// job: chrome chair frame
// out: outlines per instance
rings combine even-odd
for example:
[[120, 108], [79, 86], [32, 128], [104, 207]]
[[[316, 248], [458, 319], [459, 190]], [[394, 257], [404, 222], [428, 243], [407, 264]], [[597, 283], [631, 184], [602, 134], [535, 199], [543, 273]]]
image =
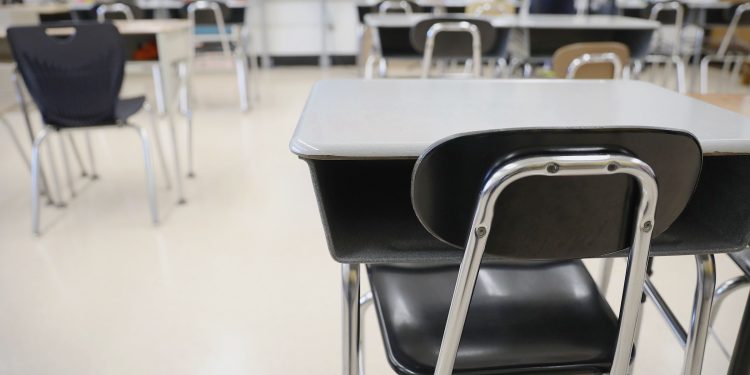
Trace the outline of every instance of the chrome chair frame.
[[717, 287], [714, 295], [714, 299], [710, 321], [710, 330], [711, 334], [714, 338], [723, 354], [729, 359], [731, 356], [731, 352], [723, 343], [713, 329], [713, 326], [717, 318], [720, 307], [727, 296], [741, 288], [748, 287], [750, 286], [750, 278], [744, 274], [730, 279], [724, 282]]
[[621, 60], [615, 53], [607, 52], [608, 53], [593, 54], [586, 53], [572, 60], [567, 69], [566, 79], [573, 79], [580, 68], [585, 65], [607, 63], [611, 64], [614, 70], [613, 75], [613, 79], [618, 79], [622, 78], [623, 72], [623, 68]]
[[[367, 79], [373, 78], [373, 65], [378, 64], [378, 74], [381, 79], [387, 75], [387, 60], [383, 57], [378, 50], [379, 41], [376, 32], [372, 34], [373, 39], [369, 54], [364, 62], [363, 76]], [[402, 10], [407, 14], [413, 14], [414, 10], [407, 1], [399, 0], [384, 0], [378, 7], [378, 14], [386, 14], [393, 10], [398, 9]], [[363, 54], [363, 47], [365, 33], [372, 30], [366, 24], [361, 24], [358, 30], [358, 41], [360, 48], [360, 54]]]
[[[663, 63], [666, 69], [672, 63], [675, 67], [675, 74], [677, 89], [679, 93], [684, 94], [687, 92], [686, 81], [686, 71], [684, 61], [680, 55], [684, 35], [684, 24], [685, 12], [682, 4], [678, 1], [663, 2], [655, 3], [652, 8], [648, 20], [657, 21], [660, 14], [668, 11], [675, 12], [675, 17], [676, 39], [672, 47], [671, 55], [667, 56], [657, 54], [653, 54], [646, 56], [644, 63], [650, 63], [654, 68]], [[656, 32], [657, 38], [656, 46], [661, 45], [661, 34]], [[641, 65], [638, 70], [643, 69]]]
[[[626, 156], [593, 154], [595, 155], [533, 157], [522, 159], [496, 170], [486, 182], [481, 192], [471, 229], [474, 235], [470, 236], [460, 268], [440, 351], [435, 375], [451, 374], [468, 308], [492, 221], [494, 203], [504, 188], [513, 182], [529, 176], [570, 176], [603, 175], [619, 173], [631, 175], [640, 182], [641, 196], [635, 228], [634, 238], [629, 257], [625, 289], [622, 299], [621, 322], [611, 374], [625, 374], [629, 372], [633, 345], [637, 338], [640, 322], [641, 298], [644, 292], [649, 296], [655, 289], [646, 274], [651, 234], [658, 190], [654, 174], [650, 167], [638, 159]], [[693, 302], [693, 309], [688, 334], [683, 329], [681, 342], [686, 348], [682, 371], [682, 375], [699, 375], [702, 367], [715, 283], [715, 264], [713, 255], [696, 255], [697, 273], [697, 286]], [[343, 375], [364, 375], [363, 335], [360, 323], [361, 316], [372, 303], [372, 296], [370, 292], [360, 297], [360, 264], [342, 264]], [[674, 327], [682, 329], [678, 321]]]
[[429, 78], [431, 68], [436, 37], [441, 33], [446, 32], [458, 32], [469, 33], [472, 38], [472, 72], [471, 76], [474, 78], [481, 78], [482, 74], [482, 47], [481, 36], [477, 26], [469, 22], [463, 21], [459, 22], [442, 22], [436, 23], [428, 29], [423, 56], [421, 78], [425, 79]]
[[378, 7], [378, 14], [387, 14], [390, 10], [395, 9], [401, 9], [404, 13], [408, 14], [412, 14], [413, 10], [411, 6], [408, 2], [401, 0], [386, 0], [381, 3]]
[[745, 3], [737, 7], [718, 50], [716, 54], [708, 55], [701, 59], [700, 64], [700, 93], [704, 94], [708, 93], [708, 72], [709, 64], [713, 61], [720, 61], [724, 63], [722, 71], [725, 74], [729, 69], [729, 65], [733, 63], [735, 64], [732, 75], [735, 79], [739, 74], [742, 63], [750, 59], [750, 56], [745, 56], [741, 55], [737, 56], [727, 55], [731, 41], [734, 37], [740, 21], [744, 13], [750, 11], [750, 3]]
[[208, 10], [212, 11], [218, 30], [220, 42], [222, 47], [222, 51], [226, 58], [231, 60], [231, 50], [229, 42], [229, 38], [227, 34], [223, 15], [220, 6], [216, 3], [212, 1], [202, 0], [191, 2], [187, 7], [188, 18], [194, 26], [195, 24], [195, 13], [200, 10]]
[[480, 194], [471, 228], [473, 233], [469, 238], [464, 256], [461, 263], [435, 371], [435, 375], [446, 375], [451, 374], [468, 310], [494, 214], [495, 203], [504, 189], [517, 180], [533, 176], [582, 176], [624, 174], [634, 177], [640, 184], [641, 192], [632, 244], [620, 317], [620, 325], [612, 367], [610, 374], [617, 375], [628, 373], [640, 308], [651, 237], [651, 232], [658, 194], [658, 188], [653, 170], [645, 163], [635, 158], [620, 155], [598, 154], [574, 156], [558, 155], [526, 158], [507, 164], [494, 171], [486, 181]]
[[[203, 10], [207, 10], [213, 13], [214, 18], [219, 35], [219, 41], [222, 47], [222, 52], [227, 59], [234, 63], [237, 74], [237, 81], [240, 98], [240, 108], [244, 112], [250, 109], [250, 104], [248, 82], [248, 74], [246, 45], [249, 41], [250, 30], [244, 24], [239, 33], [234, 32], [237, 45], [233, 52], [230, 43], [230, 38], [226, 30], [226, 26], [220, 6], [215, 1], [201, 0], [190, 3], [187, 7], [188, 18], [195, 28], [195, 15], [197, 11]], [[198, 39], [193, 31], [192, 36], [194, 41]], [[258, 62], [254, 62], [254, 67]]]
[[110, 4], [102, 4], [98, 6], [96, 10], [97, 18], [97, 22], [106, 22], [106, 14], [116, 13], [123, 14], [126, 20], [134, 20], [135, 18], [131, 8], [127, 5], [122, 3], [114, 3]]
[[[63, 157], [66, 157], [62, 133], [78, 130], [88, 130], [89, 128], [56, 129], [50, 126], [46, 126], [36, 136], [33, 144], [31, 161], [32, 179], [31, 189], [32, 191], [32, 232], [35, 236], [40, 234], [39, 227], [40, 210], [39, 201], [39, 189], [40, 149], [49, 134], [55, 132], [60, 136], [58, 139], [62, 147]], [[129, 123], [118, 124], [118, 126], [134, 129], [139, 135], [142, 145], [147, 182], [148, 202], [153, 224], [157, 225], [159, 221], [158, 212], [154, 172], [151, 158], [149, 138], [146, 130], [142, 128]]]

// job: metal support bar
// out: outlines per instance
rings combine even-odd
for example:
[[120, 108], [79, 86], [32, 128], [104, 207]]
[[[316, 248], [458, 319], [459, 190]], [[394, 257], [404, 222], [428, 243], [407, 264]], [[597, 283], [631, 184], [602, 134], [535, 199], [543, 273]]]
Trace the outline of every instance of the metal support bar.
[[462, 21], [460, 22], [441, 22], [433, 24], [428, 30], [426, 34], [426, 39], [423, 57], [421, 79], [429, 78], [429, 74], [432, 64], [433, 54], [435, 46], [435, 42], [437, 35], [443, 32], [452, 32], [467, 33], [471, 35], [472, 39], [472, 44], [473, 78], [481, 78], [482, 72], [482, 63], [481, 36], [477, 26], [469, 22]]
[[731, 361], [729, 366], [728, 375], [743, 375], [750, 374], [750, 296], [748, 296], [744, 311], [741, 325], [737, 337]]
[[568, 67], [566, 77], [568, 79], [573, 79], [580, 68], [585, 65], [593, 64], [610, 63], [613, 67], [613, 79], [618, 79], [622, 78], [622, 71], [623, 69], [621, 60], [615, 53], [590, 54], [584, 54], [572, 60]]
[[342, 318], [342, 333], [343, 375], [359, 375], [359, 337], [360, 331], [359, 327], [360, 309], [360, 264], [342, 264], [342, 289], [343, 293]]
[[707, 338], [716, 278], [714, 255], [696, 255], [697, 273], [697, 277], [690, 328], [688, 334], [685, 349], [685, 357], [682, 374], [685, 375], [700, 375], [705, 352], [705, 347]]
[[611, 371], [611, 375], [623, 375], [628, 372], [641, 304], [656, 203], [658, 196], [658, 188], [653, 170], [646, 164], [638, 159], [621, 155], [595, 154], [571, 156], [559, 155], [524, 158], [504, 165], [493, 171], [487, 179], [480, 193], [463, 259], [460, 266], [434, 375], [448, 375], [452, 372], [463, 328], [491, 226], [496, 201], [504, 189], [515, 181], [532, 176], [580, 176], [625, 174], [634, 177], [640, 184], [640, 200], [635, 220], [633, 238], [626, 277], [626, 288], [623, 294], [620, 315], [620, 324]]
[[[11, 75], [11, 80], [13, 84], [17, 102], [21, 111], [30, 141], [33, 145], [35, 138], [32, 124], [30, 119], [28, 105], [25, 96], [24, 96], [22, 87], [17, 70], [15, 68]], [[56, 205], [55, 204], [46, 175], [40, 164], [41, 188], [41, 192], [47, 196], [47, 204], [50, 205]], [[57, 203], [58, 208], [63, 206], [62, 197], [58, 197], [61, 201]]]
[[644, 289], [646, 294], [654, 303], [657, 309], [664, 319], [666, 320], [675, 336], [683, 348], [685, 347], [687, 339], [687, 333], [661, 295], [653, 284], [650, 279], [647, 278], [644, 285]]

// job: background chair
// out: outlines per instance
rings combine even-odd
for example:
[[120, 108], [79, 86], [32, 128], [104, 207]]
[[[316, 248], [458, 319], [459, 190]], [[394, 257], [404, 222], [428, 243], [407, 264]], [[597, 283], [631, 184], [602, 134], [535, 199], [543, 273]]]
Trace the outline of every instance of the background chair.
[[410, 38], [413, 48], [419, 52], [423, 53], [421, 78], [429, 78], [433, 60], [462, 59], [466, 62], [465, 72], [471, 71], [470, 77], [480, 78], [482, 74], [482, 55], [491, 51], [496, 47], [497, 37], [495, 29], [488, 21], [470, 18], [455, 17], [453, 18], [434, 18], [421, 21], [412, 28]]
[[[13, 27], [8, 30], [8, 37], [14, 57], [25, 83], [41, 114], [45, 128], [37, 134], [33, 144], [31, 161], [32, 175], [32, 232], [39, 234], [39, 154], [40, 148], [50, 133], [60, 133], [75, 130], [87, 130], [93, 127], [108, 126], [128, 127], [137, 131], [142, 143], [147, 181], [149, 204], [153, 224], [159, 223], [154, 176], [150, 153], [149, 138], [145, 130], [130, 123], [128, 119], [145, 105], [145, 97], [118, 99], [124, 72], [124, 62], [122, 40], [116, 28], [110, 24], [88, 23], [73, 23], [26, 27]], [[74, 189], [63, 138], [59, 136], [59, 141], [72, 194]], [[162, 165], [166, 175], [166, 162], [160, 150]], [[172, 140], [174, 145], [174, 127]]]
[[623, 77], [623, 71], [630, 61], [630, 55], [628, 47], [622, 43], [612, 42], [591, 42], [589, 43], [575, 43], [559, 48], [553, 56], [553, 69], [557, 78], [602, 79], [619, 79]]
[[[644, 63], [652, 65], [652, 72], [656, 71], [660, 64], [664, 64], [665, 70], [669, 71], [674, 68], [677, 91], [683, 94], [687, 92], [686, 83], [686, 73], [683, 55], [689, 56], [692, 49], [685, 39], [686, 31], [692, 30], [694, 36], [699, 28], [685, 25], [685, 15], [687, 10], [684, 4], [677, 1], [665, 1], [651, 4], [647, 9], [650, 20], [661, 22], [661, 26], [654, 35], [651, 46], [651, 51], [646, 57]], [[638, 60], [635, 64], [634, 75], [638, 77], [643, 65]], [[664, 74], [665, 83], [666, 77], [670, 74]]]
[[[384, 0], [367, 9], [360, 8], [360, 26], [358, 30], [358, 38], [360, 49], [359, 55], [362, 55], [364, 51], [364, 36], [369, 30], [364, 21], [364, 15], [371, 13], [385, 14], [396, 13], [403, 13], [408, 14], [425, 12], [416, 2], [409, 0]], [[374, 42], [372, 40], [367, 58], [364, 62], [364, 70], [363, 74], [365, 78], [372, 78], [375, 64], [378, 63], [378, 73], [381, 78], [387, 76], [388, 61], [382, 56], [378, 52]]]
[[245, 49], [248, 41], [243, 38], [249, 34], [242, 30], [225, 25], [231, 12], [224, 2], [205, 0], [199, 0], [188, 3], [183, 9], [183, 15], [192, 22], [194, 27], [193, 37], [197, 53], [209, 52], [203, 49], [205, 43], [219, 42], [223, 56], [234, 63], [237, 76], [237, 81], [240, 99], [240, 107], [242, 111], [248, 111], [250, 100], [248, 82], [248, 55]]
[[[573, 373], [597, 373], [626, 374], [631, 360], [651, 236], [658, 236], [676, 219], [687, 204], [699, 175], [702, 156], [698, 142], [688, 134], [663, 130], [627, 129], [557, 130], [482, 132], [448, 138], [430, 147], [415, 164], [412, 182], [412, 202], [416, 215], [429, 234], [457, 249], [465, 248], [461, 265], [412, 265], [370, 264], [368, 270], [374, 301], [391, 366], [400, 374]], [[631, 247], [619, 323], [580, 261], [570, 259], [600, 256]], [[672, 174], [675, 164], [687, 167]], [[423, 264], [438, 260], [422, 259]]]
[[731, 79], [736, 80], [739, 76], [741, 67], [747, 59], [747, 52], [736, 46], [734, 42], [736, 31], [738, 27], [750, 25], [750, 3], [745, 3], [732, 6], [725, 14], [725, 18], [730, 22], [723, 39], [715, 52], [708, 54], [700, 60], [700, 93], [708, 93], [708, 69], [711, 62], [720, 62], [723, 64], [722, 71], [722, 75], [725, 80], [730, 68], [731, 64], [735, 64], [731, 74]]
[[109, 20], [128, 20], [143, 19], [143, 10], [137, 6], [133, 4], [122, 2], [116, 2], [114, 3], [103, 3], [96, 6], [95, 10], [97, 21], [102, 22]]

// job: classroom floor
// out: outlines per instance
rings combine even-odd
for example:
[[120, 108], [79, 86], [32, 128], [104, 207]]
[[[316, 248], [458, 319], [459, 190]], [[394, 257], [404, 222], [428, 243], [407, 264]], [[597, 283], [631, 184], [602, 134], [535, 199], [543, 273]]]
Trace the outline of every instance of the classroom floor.
[[[140, 147], [135, 133], [122, 129], [96, 130], [93, 134], [100, 181], [76, 178], [77, 195], [64, 209], [42, 206], [42, 236], [33, 238], [30, 231], [30, 177], [4, 132], [0, 130], [0, 374], [309, 374], [330, 375], [340, 373], [340, 285], [338, 265], [329, 257], [307, 166], [288, 151], [288, 143], [313, 82], [323, 78], [355, 78], [355, 68], [335, 68], [325, 71], [313, 67], [272, 69], [261, 74], [260, 100], [248, 114], [241, 114], [232, 72], [197, 72], [195, 80], [195, 150], [197, 178], [186, 181], [187, 205], [177, 206], [175, 190], [167, 191], [157, 166], [161, 223], [157, 228], [150, 225]], [[652, 305], [646, 304], [635, 369], [635, 374], [675, 374], [680, 370], [683, 351]], [[656, 259], [654, 280], [683, 323], [688, 323], [696, 272], [693, 257]], [[366, 368], [370, 374], [390, 374], [373, 312], [366, 315]], [[747, 293], [737, 293], [727, 299], [716, 327], [719, 336], [731, 348]], [[728, 362], [710, 337], [703, 374], [725, 374]], [[129, 75], [126, 85], [126, 93], [152, 92], [149, 76]], [[609, 297], [616, 309], [625, 262], [618, 259]], [[717, 256], [719, 282], [739, 273], [726, 256]], [[18, 113], [8, 115], [20, 135], [23, 130]], [[139, 114], [134, 121], [147, 126], [149, 117]], [[593, 274], [597, 275], [599, 261], [589, 261]]]

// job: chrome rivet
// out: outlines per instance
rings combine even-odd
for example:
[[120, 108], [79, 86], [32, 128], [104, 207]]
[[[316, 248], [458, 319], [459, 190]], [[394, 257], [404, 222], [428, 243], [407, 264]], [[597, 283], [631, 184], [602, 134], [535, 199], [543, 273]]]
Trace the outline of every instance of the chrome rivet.
[[554, 174], [558, 172], [560, 168], [558, 164], [554, 163], [549, 163], [546, 168], [548, 173]]
[[608, 163], [607, 170], [611, 172], [612, 172], [616, 171], [619, 167], [620, 166], [616, 163], [610, 163], [609, 165]]
[[484, 226], [476, 228], [475, 232], [478, 237], [480, 238], [484, 237], [487, 233], [487, 230]]
[[653, 225], [651, 221], [646, 221], [643, 225], [643, 226], [642, 230], [647, 233], [651, 231], [653, 229]]

